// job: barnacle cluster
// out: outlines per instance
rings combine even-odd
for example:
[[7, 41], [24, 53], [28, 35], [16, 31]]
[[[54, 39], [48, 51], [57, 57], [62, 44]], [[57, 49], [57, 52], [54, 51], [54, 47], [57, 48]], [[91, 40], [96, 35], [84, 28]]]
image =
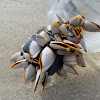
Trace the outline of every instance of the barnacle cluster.
[[93, 22], [88, 21], [83, 15], [78, 15], [73, 17], [68, 21], [64, 22], [62, 18], [58, 15], [56, 14], [57, 17], [59, 21], [57, 22], [55, 22], [50, 25], [46, 27], [43, 27], [37, 31], [37, 33], [33, 35], [29, 41], [23, 46], [23, 52], [17, 52], [13, 55], [11, 57], [9, 62], [13, 62], [14, 63], [11, 67], [11, 69], [22, 68], [24, 68], [24, 84], [27, 84], [31, 82], [35, 82], [34, 92], [37, 90], [38, 84], [41, 88], [41, 93], [43, 94], [44, 87], [46, 86], [48, 82], [48, 78], [52, 75], [56, 73], [61, 77], [65, 79], [67, 78], [67, 72], [78, 75], [78, 73], [75, 68], [76, 66], [84, 67], [86, 66], [85, 63], [84, 59], [83, 54], [81, 51], [82, 48], [86, 53], [87, 51], [83, 35], [83, 30], [91, 32], [100, 32], [100, 26]]

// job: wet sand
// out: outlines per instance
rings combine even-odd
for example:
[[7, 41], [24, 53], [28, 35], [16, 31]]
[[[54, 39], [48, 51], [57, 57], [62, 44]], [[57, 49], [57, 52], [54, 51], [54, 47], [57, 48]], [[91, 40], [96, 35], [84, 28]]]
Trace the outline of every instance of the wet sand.
[[39, 91], [37, 91], [33, 95], [33, 90], [34, 86], [31, 83], [26, 86], [24, 84], [24, 71], [23, 69], [11, 70], [10, 68], [11, 64], [7, 63], [11, 55], [18, 51], [22, 51], [21, 45], [28, 41], [28, 38], [35, 33], [40, 26], [45, 25], [45, 16], [47, 8], [47, 1], [45, 0], [4, 0], [6, 1], [0, 0], [0, 66], [1, 64], [0, 73], [0, 100], [100, 100], [100, 57], [100, 53], [86, 54], [84, 55], [86, 62], [87, 67], [86, 68], [82, 68], [78, 67], [77, 69], [80, 75], [76, 76], [71, 74], [68, 74], [68, 79], [66, 80], [61, 79], [61, 78], [56, 75], [55, 75], [51, 78], [53, 81], [51, 86], [49, 83], [45, 90], [43, 96], [40, 96]]

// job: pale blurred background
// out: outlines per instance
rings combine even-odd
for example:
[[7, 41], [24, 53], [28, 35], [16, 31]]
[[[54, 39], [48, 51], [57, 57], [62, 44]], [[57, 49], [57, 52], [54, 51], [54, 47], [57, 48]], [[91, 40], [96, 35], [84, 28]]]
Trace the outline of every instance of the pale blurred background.
[[11, 55], [18, 51], [22, 51], [22, 50], [21, 46], [26, 42], [27, 42], [29, 37], [37, 31], [37, 29], [46, 23], [46, 14], [48, 1], [46, 0], [0, 0], [0, 66], [1, 64], [0, 73], [0, 100], [100, 100], [100, 57], [100, 53], [96, 53], [88, 54], [88, 53], [84, 55], [87, 67], [85, 68], [77, 68], [78, 72], [79, 72], [79, 76], [71, 75], [73, 74], [68, 74], [68, 79], [66, 80], [62, 79], [55, 74], [51, 79], [51, 84], [48, 84], [48, 85], [45, 90], [43, 96], [40, 96], [38, 89], [33, 95], [33, 90], [34, 86], [31, 83], [26, 86], [24, 84], [24, 71], [23, 69], [11, 70], [10, 68], [11, 64], [7, 63]]

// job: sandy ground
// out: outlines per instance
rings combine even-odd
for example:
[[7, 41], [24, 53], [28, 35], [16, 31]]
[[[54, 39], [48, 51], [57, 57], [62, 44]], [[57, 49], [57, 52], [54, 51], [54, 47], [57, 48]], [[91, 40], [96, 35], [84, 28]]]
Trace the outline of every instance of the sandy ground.
[[87, 67], [85, 68], [77, 68], [78, 72], [79, 72], [79, 76], [68, 74], [68, 79], [66, 80], [61, 79], [61, 78], [56, 75], [53, 76], [52, 79], [53, 80], [52, 85], [47, 86], [44, 92], [43, 96], [40, 96], [39, 91], [37, 91], [33, 95], [33, 87], [35, 87], [31, 83], [26, 86], [24, 84], [24, 73], [23, 69], [13, 70], [10, 69], [11, 64], [8, 63], [10, 56], [14, 53], [18, 51], [22, 51], [21, 45], [23, 45], [28, 39], [31, 35], [35, 33], [40, 26], [45, 25], [45, 16], [47, 8], [47, 1], [45, 0], [0, 0], [0, 66], [1, 64], [0, 73], [0, 100], [100, 100], [100, 60], [99, 62], [100, 57], [100, 53], [86, 54], [84, 55], [86, 62]]

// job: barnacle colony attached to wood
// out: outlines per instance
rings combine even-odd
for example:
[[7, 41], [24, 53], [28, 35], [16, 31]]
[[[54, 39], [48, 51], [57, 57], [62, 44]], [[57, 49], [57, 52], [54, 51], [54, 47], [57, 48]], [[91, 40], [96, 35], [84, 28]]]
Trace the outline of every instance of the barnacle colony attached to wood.
[[79, 15], [72, 17], [69, 21], [65, 22], [63, 20], [60, 16], [56, 14], [57, 17], [59, 21], [57, 22], [52, 23], [52, 24], [46, 27], [44, 27], [38, 30], [36, 34], [32, 36], [30, 40], [23, 46], [23, 52], [18, 52], [11, 56], [9, 62], [13, 62], [14, 63], [11, 67], [11, 69], [22, 68], [24, 68], [24, 84], [28, 84], [30, 82], [35, 82], [34, 91], [35, 92], [38, 86], [38, 84], [41, 88], [41, 93], [43, 93], [44, 88], [47, 84], [48, 82], [48, 78], [52, 75], [56, 73], [61, 77], [65, 79], [67, 78], [67, 72], [78, 75], [78, 73], [75, 68], [76, 66], [84, 67], [86, 66], [82, 52], [80, 50], [83, 48], [84, 51], [87, 52], [83, 35], [83, 30], [91, 32], [100, 32], [100, 26], [93, 22], [88, 21], [83, 15]]

